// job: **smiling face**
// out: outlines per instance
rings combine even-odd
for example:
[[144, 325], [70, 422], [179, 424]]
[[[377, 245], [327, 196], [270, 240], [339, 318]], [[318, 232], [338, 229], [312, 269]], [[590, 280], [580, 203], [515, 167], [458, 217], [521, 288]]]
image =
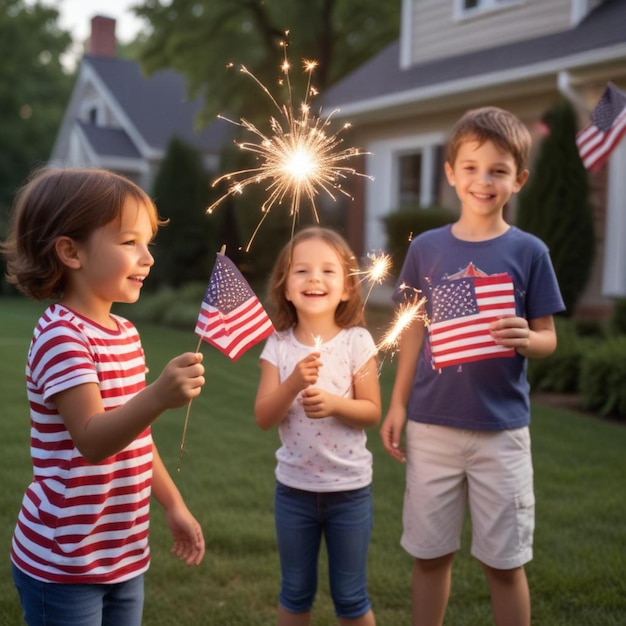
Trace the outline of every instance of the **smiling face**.
[[299, 242], [293, 247], [290, 266], [285, 287], [285, 296], [295, 307], [299, 317], [320, 318], [326, 315], [329, 320], [334, 320], [335, 311], [341, 302], [349, 299], [345, 283], [345, 270], [338, 254], [333, 247], [321, 239], [317, 238], [311, 238]]
[[113, 302], [131, 303], [137, 301], [144, 280], [148, 275], [154, 260], [148, 247], [153, 238], [153, 225], [148, 208], [130, 195], [125, 201], [120, 217], [95, 230], [84, 243], [68, 242], [72, 252], [68, 256], [68, 287], [62, 302], [71, 308], [95, 321], [102, 323], [107, 319]]
[[469, 139], [460, 144], [453, 165], [446, 162], [445, 169], [448, 182], [454, 187], [461, 202], [464, 217], [501, 218], [503, 207], [512, 195], [520, 190], [528, 177], [528, 170], [518, 173], [516, 163], [512, 154], [503, 150], [490, 141], [482, 143]]

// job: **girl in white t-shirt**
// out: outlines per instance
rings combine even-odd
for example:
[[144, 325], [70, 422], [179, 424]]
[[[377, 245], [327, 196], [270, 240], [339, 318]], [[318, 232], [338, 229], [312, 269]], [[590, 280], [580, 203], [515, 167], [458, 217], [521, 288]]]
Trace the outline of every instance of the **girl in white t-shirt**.
[[375, 620], [367, 590], [366, 568], [368, 548], [372, 525], [372, 455], [366, 448], [365, 428], [375, 426], [380, 420], [381, 404], [375, 343], [364, 325], [363, 304], [357, 266], [353, 253], [343, 238], [332, 230], [312, 226], [298, 232], [280, 253], [270, 280], [270, 296], [276, 333], [270, 336], [260, 357], [261, 376], [255, 404], [256, 421], [264, 431], [278, 424], [281, 446], [277, 452], [275, 518], [282, 579], [278, 610], [278, 626], [303, 626], [308, 624], [317, 586], [317, 566], [322, 536], [327, 546], [331, 593], [340, 625], [374, 626]]

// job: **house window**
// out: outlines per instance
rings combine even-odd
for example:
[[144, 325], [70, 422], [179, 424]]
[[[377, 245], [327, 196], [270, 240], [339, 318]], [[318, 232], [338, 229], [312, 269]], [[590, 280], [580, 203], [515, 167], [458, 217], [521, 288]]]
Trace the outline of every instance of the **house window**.
[[420, 194], [422, 183], [421, 179], [422, 157], [420, 153], [406, 155], [400, 156], [398, 163], [399, 178], [398, 197], [400, 207], [404, 207], [410, 205], [419, 205], [420, 201]]
[[399, 208], [411, 206], [429, 207], [436, 202], [437, 174], [440, 168], [439, 158], [441, 153], [437, 145], [423, 147], [416, 151], [401, 153], [397, 155], [397, 203]]
[[480, 14], [506, 8], [515, 5], [522, 4], [527, 0], [455, 0], [455, 18], [460, 19], [470, 17]]
[[95, 106], [89, 110], [88, 115], [88, 119], [90, 124], [94, 125], [98, 125], [98, 110]]

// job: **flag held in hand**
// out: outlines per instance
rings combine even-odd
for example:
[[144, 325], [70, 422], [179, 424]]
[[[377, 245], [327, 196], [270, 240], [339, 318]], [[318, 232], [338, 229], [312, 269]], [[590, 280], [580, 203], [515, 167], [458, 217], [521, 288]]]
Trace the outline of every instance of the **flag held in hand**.
[[609, 82], [603, 94], [591, 113], [591, 122], [576, 135], [576, 142], [582, 162], [588, 171], [595, 171], [603, 165], [626, 132], [626, 94], [617, 88], [613, 83]]
[[259, 300], [241, 273], [232, 261], [223, 254], [218, 253], [207, 290], [203, 300], [195, 330], [196, 334], [235, 361], [247, 350], [270, 335], [275, 329]]

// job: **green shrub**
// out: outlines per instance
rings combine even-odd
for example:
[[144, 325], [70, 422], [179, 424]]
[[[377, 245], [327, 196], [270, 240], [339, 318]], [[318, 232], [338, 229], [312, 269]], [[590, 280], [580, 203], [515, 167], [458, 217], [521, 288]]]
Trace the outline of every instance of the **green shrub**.
[[391, 213], [384, 220], [387, 237], [387, 251], [390, 255], [392, 260], [392, 271], [396, 276], [400, 271], [407, 251], [408, 245], [411, 239], [421, 233], [456, 221], [458, 216], [453, 210], [437, 207], [424, 208], [420, 207], [405, 207], [400, 210]]
[[516, 224], [522, 229], [534, 234], [544, 241], [549, 248], [552, 261], [566, 308], [565, 315], [572, 316], [587, 283], [594, 257], [594, 221], [589, 196], [589, 178], [580, 158], [575, 141], [577, 127], [574, 109], [570, 103], [561, 99], [544, 114], [542, 121], [551, 130], [538, 145], [538, 154], [533, 166], [533, 173], [519, 194]]
[[582, 359], [587, 351], [598, 343], [597, 339], [580, 336], [576, 324], [570, 320], [559, 317], [554, 319], [557, 335], [557, 347], [554, 353], [543, 359], [529, 359], [528, 372], [528, 378], [532, 391], [546, 391], [562, 393], [576, 393], [579, 389], [579, 382]]
[[615, 300], [614, 308], [610, 322], [611, 329], [617, 334], [626, 335], [626, 298]]
[[580, 336], [601, 339], [605, 339], [607, 336], [607, 329], [606, 324], [599, 320], [591, 319], [577, 319], [575, 322], [576, 333]]
[[586, 352], [583, 356], [580, 375], [580, 389], [582, 403], [584, 407], [597, 413], [602, 416], [626, 417], [626, 337], [621, 336], [609, 341], [600, 343]]

